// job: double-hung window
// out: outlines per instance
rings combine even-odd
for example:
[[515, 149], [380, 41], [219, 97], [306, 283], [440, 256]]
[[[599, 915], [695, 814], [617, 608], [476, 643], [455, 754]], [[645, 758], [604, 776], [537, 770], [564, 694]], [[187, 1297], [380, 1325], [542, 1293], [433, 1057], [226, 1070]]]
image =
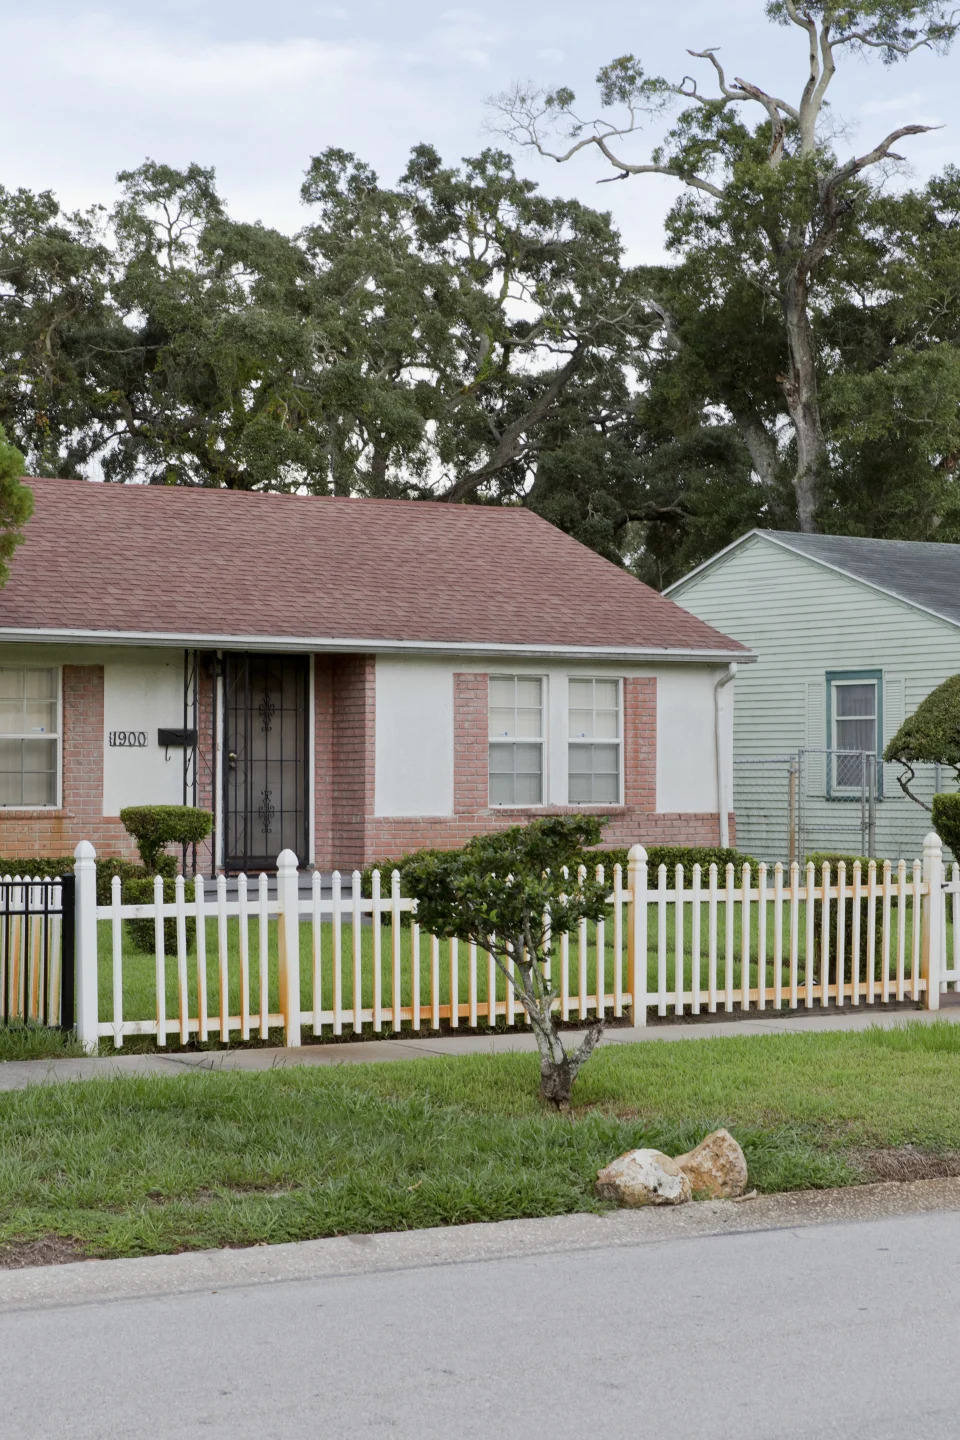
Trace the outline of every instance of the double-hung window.
[[542, 677], [491, 675], [489, 679], [489, 801], [491, 805], [523, 806], [543, 804], [544, 748], [544, 683]]
[[0, 807], [52, 807], [58, 804], [60, 725], [59, 672], [56, 668], [0, 667]]
[[619, 679], [569, 678], [569, 755], [568, 796], [570, 804], [619, 804], [621, 792], [621, 689]]
[[871, 784], [878, 770], [874, 757], [879, 755], [881, 728], [881, 676], [879, 672], [839, 672], [828, 675], [829, 763], [830, 793], [839, 796], [861, 792], [863, 784]]

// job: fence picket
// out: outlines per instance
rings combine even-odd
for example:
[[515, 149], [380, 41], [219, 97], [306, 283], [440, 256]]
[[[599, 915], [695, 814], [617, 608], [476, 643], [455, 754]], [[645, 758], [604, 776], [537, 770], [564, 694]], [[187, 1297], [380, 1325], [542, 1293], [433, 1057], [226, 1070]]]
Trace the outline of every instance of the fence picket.
[[805, 913], [806, 927], [804, 964], [805, 974], [805, 1008], [813, 1008], [814, 998], [815, 943], [815, 900], [816, 896], [815, 869], [813, 862], [808, 862], [806, 870], [806, 886]]
[[767, 886], [767, 866], [765, 862], [761, 862], [758, 868], [757, 954], [757, 999], [758, 1009], [762, 1010], [766, 1009], [767, 947], [767, 907], [768, 903]]
[[157, 1042], [159, 1047], [165, 1046], [166, 1042], [165, 950], [164, 941], [164, 924], [162, 916], [163, 894], [163, 878], [158, 875], [154, 878], [154, 926], [155, 960], [156, 1012]]
[[420, 967], [421, 951], [420, 947], [421, 935], [419, 923], [415, 922], [411, 924], [411, 1019], [412, 1027], [415, 1031], [419, 1031], [421, 1023], [421, 1004]]
[[113, 1043], [116, 1049], [122, 1048], [124, 1031], [123, 1026], [123, 995], [122, 942], [123, 922], [121, 916], [121, 899], [122, 883], [119, 875], [113, 875], [111, 883], [112, 980]]
[[450, 938], [449, 943], [449, 978], [450, 1024], [452, 1028], [459, 1028], [459, 946], [457, 938]]
[[708, 911], [708, 986], [709, 990], [708, 1007], [709, 1013], [716, 1013], [717, 1007], [718, 973], [718, 956], [717, 951], [718, 933], [717, 929], [718, 923], [717, 911], [718, 901], [718, 869], [716, 863], [711, 863], [709, 870]]
[[691, 1008], [693, 1014], [699, 1015], [701, 1007], [701, 931], [702, 881], [702, 870], [699, 864], [693, 866], [692, 883], [691, 940]]
[[896, 968], [897, 990], [897, 1000], [902, 1001], [905, 997], [906, 927], [906, 862], [902, 859], [898, 862], [897, 871], [898, 909], [897, 920], [897, 964]]
[[431, 1028], [435, 1030], [439, 1029], [440, 1021], [440, 970], [439, 959], [440, 945], [439, 940], [436, 936], [430, 935], [430, 988], [431, 1010]]
[[226, 877], [222, 872], [217, 879], [217, 935], [220, 1030], [221, 1040], [226, 1043], [229, 1039], [229, 963], [226, 885]]
[[614, 866], [613, 875], [613, 978], [614, 988], [613, 995], [614, 1017], [621, 1018], [623, 1014], [623, 895], [622, 868], [619, 863]]
[[734, 1000], [734, 935], [735, 901], [734, 868], [729, 862], [726, 867], [725, 906], [724, 987], [724, 1010], [728, 1013], [732, 1012]]
[[871, 1004], [875, 1003], [876, 993], [876, 905], [877, 901], [876, 884], [876, 862], [872, 858], [868, 862], [867, 938], [865, 963], [866, 969], [867, 1003]]
[[343, 1028], [342, 923], [341, 873], [335, 870], [331, 876], [332, 916], [332, 968], [333, 990], [333, 1035], [341, 1036]]
[[201, 1042], [207, 1041], [209, 1036], [207, 977], [206, 960], [206, 908], [204, 878], [198, 874], [194, 881], [194, 913], [196, 933], [196, 954], [198, 1013], [198, 1037]]
[[912, 932], [911, 975], [912, 998], [918, 1002], [920, 997], [921, 917], [921, 901], [922, 869], [920, 860], [914, 860], [912, 882], [912, 913], [913, 919]]
[[469, 970], [468, 993], [468, 1024], [470, 1028], [477, 1028], [478, 1022], [478, 955], [476, 942], [470, 941], [468, 947], [468, 964]]
[[[595, 952], [596, 956], [595, 967], [596, 1018], [603, 1018], [606, 1011], [606, 976], [605, 953], [605, 922], [602, 917], [595, 924]], [[596, 869], [596, 879], [602, 885], [605, 877], [603, 865], [598, 865]]]
[[246, 874], [241, 874], [238, 878], [238, 948], [240, 972], [240, 1032], [242, 1040], [248, 1040], [250, 1032], [250, 986], [249, 939], [248, 883]]
[[660, 1016], [666, 1015], [667, 1007], [667, 967], [666, 954], [667, 932], [667, 873], [665, 864], [661, 864], [658, 869], [657, 914], [657, 1011]]
[[362, 964], [361, 874], [359, 870], [355, 870], [352, 875], [351, 908], [352, 970], [352, 1022], [355, 1035], [361, 1033], [363, 1021]]
[[372, 876], [371, 926], [372, 930], [373, 972], [373, 1027], [375, 1034], [382, 1031], [382, 939], [381, 878], [379, 869], [373, 869]]
[[[268, 880], [265, 873], [261, 873], [258, 882], [258, 968], [259, 990], [259, 1034], [261, 1039], [267, 1039], [269, 1031], [269, 941], [268, 918]], [[314, 1002], [319, 1005], [319, 997]]]
[[[177, 967], [178, 1010], [181, 1044], [187, 1044], [189, 1037], [189, 1008], [186, 918], [185, 878], [178, 874], [175, 879], [175, 897], [176, 915], [175, 919]], [[122, 964], [120, 958], [115, 956], [115, 1004], [116, 1002], [116, 972]], [[114, 877], [114, 884], [119, 889], [119, 877]], [[116, 916], [119, 899], [118, 894], [114, 910]], [[119, 985], [122, 993], [122, 977]], [[119, 1027], [122, 1035], [122, 1019]], [[115, 936], [118, 928], [115, 923]]]
[[790, 868], [790, 1008], [798, 1008], [799, 1000], [799, 956], [800, 952], [799, 929], [800, 885], [800, 869], [798, 861], [793, 861]]
[[829, 1006], [830, 960], [830, 915], [831, 893], [831, 865], [825, 861], [821, 870], [821, 954], [820, 973], [821, 1007]]
[[882, 877], [882, 924], [881, 957], [882, 999], [886, 1003], [890, 997], [891, 974], [890, 976], [891, 918], [891, 863], [887, 859], [883, 864]]
[[951, 873], [952, 895], [952, 920], [953, 960], [952, 967], [956, 975], [952, 987], [954, 991], [960, 990], [960, 864], [954, 862]]
[[[312, 1001], [313, 1017], [312, 1028], [315, 1038], [322, 1035], [323, 1004], [322, 907], [322, 877], [319, 871], [314, 870], [311, 886], [312, 924]], [[261, 998], [261, 1004], [265, 1009], [265, 1001]]]
[[675, 895], [675, 908], [674, 981], [674, 1010], [676, 1015], [683, 1015], [684, 984], [685, 899], [684, 878], [683, 865], [677, 865], [674, 873]]
[[837, 921], [835, 975], [835, 994], [836, 1004], [841, 1007], [844, 1003], [846, 960], [846, 866], [844, 861], [838, 863], [837, 882]]
[[751, 911], [750, 866], [745, 861], [741, 871], [741, 969], [740, 982], [741, 1010], [749, 1011], [750, 993], [750, 977]]
[[774, 1008], [779, 1010], [782, 1006], [783, 928], [783, 863], [778, 861], [774, 868], [774, 943], [773, 966], [774, 996]]
[[392, 1010], [391, 1015], [393, 1032], [400, 1032], [402, 1024], [402, 992], [401, 953], [402, 936], [400, 900], [400, 877], [398, 869], [393, 869], [391, 877], [391, 952], [392, 966], [391, 999]]
[[860, 860], [855, 860], [853, 870], [853, 899], [850, 950], [851, 1003], [855, 1006], [860, 1004], [861, 983], [860, 970], [861, 964], [862, 930], [862, 868]]

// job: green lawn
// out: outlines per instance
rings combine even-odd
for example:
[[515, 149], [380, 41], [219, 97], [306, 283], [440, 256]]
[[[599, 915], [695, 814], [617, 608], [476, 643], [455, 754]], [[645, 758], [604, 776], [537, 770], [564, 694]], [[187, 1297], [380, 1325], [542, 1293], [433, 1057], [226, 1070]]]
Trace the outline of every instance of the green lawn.
[[226, 1072], [57, 1085], [0, 1095], [0, 1264], [34, 1242], [58, 1242], [84, 1255], [127, 1255], [602, 1209], [591, 1190], [597, 1169], [626, 1148], [650, 1144], [676, 1154], [719, 1125], [726, 1125], [746, 1148], [751, 1183], [763, 1191], [855, 1184], [871, 1178], [876, 1155], [910, 1144], [910, 1155], [953, 1157], [960, 1151], [960, 1109], [956, 1102], [960, 1027], [942, 1023], [891, 1031], [711, 1039], [605, 1048], [592, 1059], [577, 1084], [573, 1115], [548, 1114], [536, 1100], [537, 1062], [533, 1054], [439, 1059], [333, 1068], [288, 1068], [257, 1074]]

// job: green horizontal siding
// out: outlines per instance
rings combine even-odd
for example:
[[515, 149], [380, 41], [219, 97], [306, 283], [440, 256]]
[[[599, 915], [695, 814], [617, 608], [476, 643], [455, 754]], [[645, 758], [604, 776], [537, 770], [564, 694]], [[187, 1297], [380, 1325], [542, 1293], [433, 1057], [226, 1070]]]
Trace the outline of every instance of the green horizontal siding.
[[[761, 537], [755, 537], [716, 564], [673, 590], [670, 597], [694, 614], [749, 646], [758, 654], [757, 664], [741, 666], [736, 682], [734, 757], [773, 756], [824, 743], [824, 719], [817, 726], [809, 717], [820, 692], [826, 706], [826, 672], [881, 670], [884, 676], [884, 744], [934, 686], [960, 670], [960, 630]], [[901, 795], [896, 780], [899, 767], [887, 766], [884, 775], [884, 798], [878, 806], [878, 851], [891, 859], [918, 856], [930, 816]], [[808, 793], [805, 799], [808, 836], [816, 833], [818, 847], [851, 849], [856, 823], [849, 802], [828, 801]], [[925, 771], [918, 787], [927, 799], [933, 792], [933, 771]], [[761, 788], [756, 781], [750, 785], [751, 796]]]

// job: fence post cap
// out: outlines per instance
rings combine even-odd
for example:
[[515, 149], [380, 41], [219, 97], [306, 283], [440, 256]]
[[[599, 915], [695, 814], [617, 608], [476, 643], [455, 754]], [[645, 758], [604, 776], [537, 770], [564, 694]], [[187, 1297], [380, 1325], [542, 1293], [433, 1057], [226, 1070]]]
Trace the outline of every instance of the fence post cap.
[[643, 846], [638, 843], [629, 848], [628, 855], [628, 861], [632, 862], [641, 863], [646, 862], [648, 857], [647, 852]]
[[298, 867], [298, 859], [296, 854], [288, 848], [282, 851], [278, 857], [277, 866], [279, 872], [297, 871]]
[[942, 849], [942, 839], [936, 832], [932, 831], [925, 836], [923, 843], [924, 850], [931, 849]]
[[94, 847], [90, 841], [86, 840], [81, 840], [76, 847], [74, 853], [74, 857], [77, 861], [92, 860], [96, 860], [96, 852]]

